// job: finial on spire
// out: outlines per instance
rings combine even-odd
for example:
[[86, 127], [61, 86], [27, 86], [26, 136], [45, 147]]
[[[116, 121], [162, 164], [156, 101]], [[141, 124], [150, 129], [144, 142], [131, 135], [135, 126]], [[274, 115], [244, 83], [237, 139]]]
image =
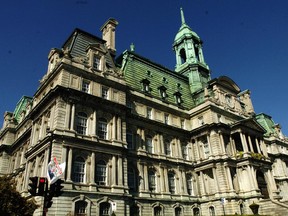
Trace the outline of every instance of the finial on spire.
[[181, 19], [182, 25], [185, 24], [185, 20], [184, 13], [182, 7], [180, 9], [181, 15]]

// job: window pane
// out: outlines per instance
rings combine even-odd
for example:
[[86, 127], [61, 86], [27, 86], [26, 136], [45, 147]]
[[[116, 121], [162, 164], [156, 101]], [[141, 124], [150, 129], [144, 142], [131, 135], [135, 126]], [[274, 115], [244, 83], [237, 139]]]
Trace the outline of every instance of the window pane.
[[173, 173], [169, 173], [168, 176], [169, 190], [171, 194], [175, 194], [175, 177]]
[[89, 93], [89, 84], [90, 86], [89, 82], [85, 81], [83, 81], [82, 86], [82, 91], [88, 93]]
[[99, 120], [98, 125], [98, 134], [99, 138], [106, 139], [107, 139], [107, 123], [105, 119], [101, 119], [103, 120]]
[[147, 152], [151, 153], [155, 153], [152, 151], [154, 151], [152, 142], [152, 138], [148, 137], [146, 137], [146, 144]]
[[94, 56], [93, 63], [93, 69], [98, 70], [100, 70], [100, 58], [98, 56]]
[[87, 117], [86, 113], [81, 112], [77, 114], [76, 123], [76, 132], [80, 134], [86, 135], [87, 123]]
[[96, 166], [96, 183], [99, 185], [106, 185], [106, 163], [103, 161], [99, 161]]
[[151, 191], [155, 191], [156, 189], [156, 184], [155, 173], [153, 171], [149, 171], [148, 177], [149, 187], [150, 192]]
[[106, 203], [101, 203], [100, 206], [100, 216], [110, 216], [111, 206], [110, 204], [105, 202]]
[[76, 182], [82, 183], [84, 182], [85, 172], [85, 161], [81, 158], [76, 158], [76, 159], [73, 164], [73, 181]]
[[102, 87], [102, 98], [107, 99], [108, 99], [108, 92], [110, 90], [106, 87]]
[[84, 201], [78, 201], [77, 203], [76, 201], [75, 208], [75, 215], [78, 216], [86, 216], [86, 211], [87, 203]]

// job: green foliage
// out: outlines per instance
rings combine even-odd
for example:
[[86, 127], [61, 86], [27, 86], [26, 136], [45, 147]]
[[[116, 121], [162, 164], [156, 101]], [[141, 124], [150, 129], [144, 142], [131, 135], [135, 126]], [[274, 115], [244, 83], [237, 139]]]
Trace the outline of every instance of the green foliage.
[[21, 195], [16, 189], [16, 187], [15, 182], [9, 177], [5, 176], [0, 178], [0, 215], [19, 216], [28, 216], [33, 215], [34, 210], [38, 207], [32, 201], [28, 201], [27, 198], [21, 196]]

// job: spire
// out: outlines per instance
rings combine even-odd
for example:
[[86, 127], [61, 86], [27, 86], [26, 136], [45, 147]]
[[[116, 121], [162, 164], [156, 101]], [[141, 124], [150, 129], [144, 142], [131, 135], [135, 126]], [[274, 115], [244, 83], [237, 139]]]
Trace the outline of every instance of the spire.
[[185, 21], [184, 13], [182, 7], [180, 8], [181, 16], [181, 21], [182, 25], [186, 24]]

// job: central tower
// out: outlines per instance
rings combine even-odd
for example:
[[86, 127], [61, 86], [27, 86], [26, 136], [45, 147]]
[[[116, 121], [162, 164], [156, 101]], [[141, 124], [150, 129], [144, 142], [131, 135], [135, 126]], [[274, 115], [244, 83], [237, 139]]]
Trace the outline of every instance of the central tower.
[[188, 76], [189, 80], [190, 89], [191, 93], [193, 93], [203, 88], [210, 79], [210, 71], [208, 66], [204, 60], [204, 56], [202, 50], [202, 42], [199, 36], [186, 24], [183, 9], [180, 9], [181, 15], [181, 26], [178, 32], [175, 37], [173, 45], [173, 49], [176, 55], [176, 64], [175, 71], [184, 75]]

